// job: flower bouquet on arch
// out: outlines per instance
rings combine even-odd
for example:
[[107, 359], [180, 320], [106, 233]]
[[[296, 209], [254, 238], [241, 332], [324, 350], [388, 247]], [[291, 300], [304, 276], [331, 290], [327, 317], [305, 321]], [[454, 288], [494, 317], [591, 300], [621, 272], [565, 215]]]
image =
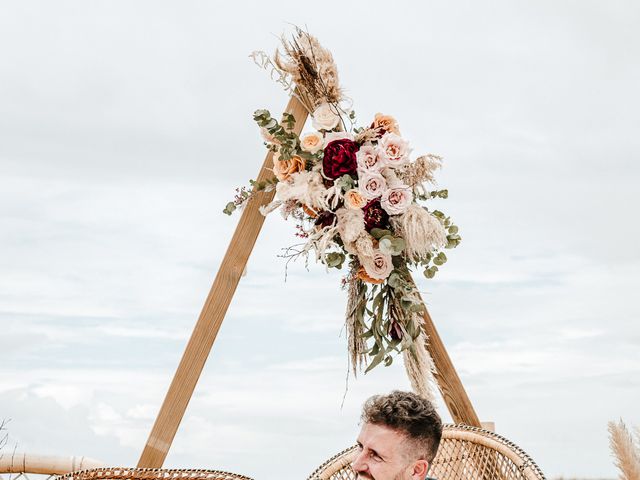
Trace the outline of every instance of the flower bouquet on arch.
[[296, 224], [296, 234], [303, 242], [286, 250], [288, 258], [310, 257], [330, 268], [344, 269], [343, 287], [347, 290], [346, 326], [351, 364], [354, 374], [363, 367], [366, 373], [380, 364], [391, 365], [394, 352], [403, 354], [408, 374], [415, 391], [432, 399], [433, 362], [426, 348], [427, 339], [422, 328], [423, 303], [410, 275], [410, 268], [420, 268], [431, 279], [447, 260], [444, 250], [457, 247], [461, 240], [458, 229], [444, 213], [421, 204], [435, 198], [447, 198], [448, 191], [435, 189], [434, 173], [441, 165], [441, 157], [431, 154], [413, 157], [409, 143], [401, 134], [396, 118], [378, 113], [367, 126], [357, 128], [354, 115], [339, 87], [337, 70], [331, 54], [310, 35], [299, 28], [292, 41], [283, 40], [284, 53], [277, 52], [273, 60], [262, 52], [254, 52], [253, 58], [263, 68], [271, 70], [271, 74], [291, 95], [296, 95], [311, 115], [313, 129], [299, 135], [292, 131], [296, 119], [286, 113], [279, 122], [266, 110], [257, 110], [254, 115], [267, 148], [273, 152], [273, 178], [260, 182], [251, 182], [252, 189], [238, 189], [236, 197], [224, 210], [228, 215], [241, 206], [256, 192], [275, 189], [274, 200], [259, 209], [265, 215], [277, 210]]

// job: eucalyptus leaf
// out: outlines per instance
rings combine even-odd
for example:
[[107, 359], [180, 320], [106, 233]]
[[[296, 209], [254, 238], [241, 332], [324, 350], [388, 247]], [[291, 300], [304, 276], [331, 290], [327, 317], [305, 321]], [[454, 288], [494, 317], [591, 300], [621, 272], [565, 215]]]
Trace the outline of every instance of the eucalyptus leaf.
[[345, 254], [338, 252], [331, 252], [326, 255], [326, 266], [336, 268], [341, 268], [343, 263], [345, 259]]
[[430, 279], [434, 278], [435, 275], [438, 270], [438, 268], [437, 266], [433, 266], [424, 270], [424, 274], [426, 278]]
[[371, 362], [364, 372], [365, 374], [372, 370], [374, 368], [383, 361], [385, 357], [384, 352], [385, 351], [380, 351], [376, 356]]
[[439, 252], [433, 260], [433, 263], [438, 266], [440, 266], [446, 263], [447, 259], [446, 255], [442, 252]]
[[392, 236], [392, 232], [388, 230], [384, 229], [377, 228], [373, 228], [370, 232], [370, 233], [374, 238], [378, 240], [387, 235]]
[[400, 287], [403, 281], [401, 277], [398, 273], [394, 272], [392, 272], [387, 281], [388, 285], [394, 289]]

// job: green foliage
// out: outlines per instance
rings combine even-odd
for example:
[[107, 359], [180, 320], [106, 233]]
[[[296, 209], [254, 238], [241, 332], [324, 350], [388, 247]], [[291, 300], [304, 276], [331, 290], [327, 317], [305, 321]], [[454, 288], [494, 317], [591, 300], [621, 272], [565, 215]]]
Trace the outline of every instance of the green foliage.
[[224, 213], [228, 215], [231, 215], [237, 208], [234, 202], [228, 202], [223, 210], [223, 214]]
[[355, 182], [353, 178], [351, 175], [345, 174], [334, 181], [334, 185], [338, 186], [341, 188], [342, 192], [345, 192], [353, 188], [354, 188]]
[[378, 246], [381, 252], [387, 254], [395, 256], [395, 255], [399, 255], [404, 251], [405, 247], [405, 243], [404, 239], [390, 235], [386, 235], [379, 239], [379, 244]]
[[447, 199], [448, 197], [448, 192], [447, 188], [442, 190], [432, 191], [429, 194], [430, 198], [436, 198]]
[[276, 177], [272, 177], [262, 181], [258, 181], [250, 180], [249, 182], [255, 191], [260, 191], [267, 190], [269, 186], [270, 187], [274, 187], [278, 182], [278, 180]]
[[326, 255], [326, 265], [331, 268], [336, 268], [341, 269], [346, 257], [343, 253], [337, 252], [331, 252]]
[[438, 267], [436, 266], [432, 266], [430, 267], [429, 267], [424, 270], [424, 274], [426, 278], [430, 279], [434, 278], [435, 275], [438, 270]]
[[377, 228], [373, 228], [370, 232], [370, 233], [375, 239], [380, 240], [382, 237], [387, 236], [393, 236], [393, 233], [389, 230]]
[[279, 144], [280, 159], [287, 160], [299, 150], [299, 137], [295, 133], [291, 131], [295, 123], [295, 119], [293, 115], [286, 113], [283, 116], [283, 122], [285, 126], [279, 123], [276, 119], [272, 118], [270, 112], [264, 109], [255, 110], [253, 118], [261, 128], [265, 128], [269, 134], [273, 136]]
[[446, 263], [447, 259], [446, 254], [445, 256], [444, 252], [439, 252], [433, 259], [433, 263], [438, 266], [440, 266]]
[[296, 120], [295, 119], [294, 115], [291, 114], [287, 112], [286, 111], [283, 115], [283, 121], [286, 126], [287, 131], [288, 130], [292, 130], [295, 125]]

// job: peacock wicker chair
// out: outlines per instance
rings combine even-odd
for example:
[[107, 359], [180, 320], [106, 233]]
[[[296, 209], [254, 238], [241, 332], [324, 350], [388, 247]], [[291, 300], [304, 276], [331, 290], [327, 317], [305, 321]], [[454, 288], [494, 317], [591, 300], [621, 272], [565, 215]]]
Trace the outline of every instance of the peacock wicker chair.
[[57, 477], [57, 480], [252, 480], [250, 477], [217, 470], [183, 469], [164, 469], [142, 468], [95, 468], [70, 473]]
[[[518, 446], [497, 434], [478, 428], [462, 425], [444, 425], [441, 443], [433, 463], [429, 475], [440, 480], [545, 480], [545, 476], [533, 460]], [[307, 480], [355, 480], [356, 476], [351, 468], [351, 464], [357, 453], [357, 447], [353, 446], [339, 453], [323, 464], [309, 476]]]

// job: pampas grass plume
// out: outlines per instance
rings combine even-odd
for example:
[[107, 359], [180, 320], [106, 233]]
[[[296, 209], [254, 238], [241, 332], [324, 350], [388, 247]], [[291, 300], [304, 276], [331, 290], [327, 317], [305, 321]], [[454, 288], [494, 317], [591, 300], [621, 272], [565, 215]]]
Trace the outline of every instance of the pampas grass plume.
[[612, 453], [615, 458], [615, 464], [620, 471], [619, 480], [640, 480], [640, 449], [635, 443], [625, 424], [621, 420], [617, 423], [613, 422], [609, 422], [608, 427], [610, 442], [610, 446]]

